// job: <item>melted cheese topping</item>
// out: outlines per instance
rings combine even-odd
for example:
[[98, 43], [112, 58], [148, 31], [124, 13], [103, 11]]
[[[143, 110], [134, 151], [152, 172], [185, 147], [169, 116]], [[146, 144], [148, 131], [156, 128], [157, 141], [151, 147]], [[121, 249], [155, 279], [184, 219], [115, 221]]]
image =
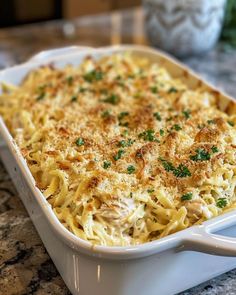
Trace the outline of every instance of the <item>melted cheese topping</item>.
[[160, 238], [211, 218], [235, 207], [235, 195], [236, 173], [235, 157], [236, 145], [235, 115], [230, 116], [218, 109], [215, 92], [207, 92], [202, 86], [193, 91], [178, 79], [173, 79], [166, 69], [126, 53], [109, 56], [96, 61], [88, 56], [79, 67], [66, 66], [62, 69], [57, 69], [50, 65], [41, 67], [31, 72], [19, 87], [3, 84], [3, 93], [0, 98], [0, 112], [23, 154], [39, 188], [64, 226], [76, 235], [95, 244], [108, 245], [131, 245], [143, 243]]

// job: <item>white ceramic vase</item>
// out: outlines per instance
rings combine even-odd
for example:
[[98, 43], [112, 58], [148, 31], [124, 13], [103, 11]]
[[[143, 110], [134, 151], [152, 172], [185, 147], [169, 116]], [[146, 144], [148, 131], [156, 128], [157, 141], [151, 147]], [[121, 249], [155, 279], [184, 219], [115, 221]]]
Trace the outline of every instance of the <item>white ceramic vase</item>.
[[219, 38], [222, 27], [225, 9], [226, 0], [143, 0], [145, 14], [146, 30], [147, 35], [151, 43], [155, 46], [171, 53], [177, 56], [184, 56], [202, 53], [211, 49], [215, 45]]

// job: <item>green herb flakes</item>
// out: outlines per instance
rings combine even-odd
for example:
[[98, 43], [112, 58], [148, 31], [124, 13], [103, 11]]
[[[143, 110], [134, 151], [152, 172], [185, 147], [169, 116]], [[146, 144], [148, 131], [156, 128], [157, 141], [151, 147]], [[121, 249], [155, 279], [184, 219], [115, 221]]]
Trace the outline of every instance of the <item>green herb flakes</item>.
[[118, 150], [117, 154], [112, 158], [116, 161], [120, 159], [125, 152], [124, 150], [120, 149], [121, 150]]
[[211, 149], [213, 153], [215, 153], [219, 152], [218, 148], [215, 146], [214, 145]]
[[147, 130], [139, 134], [138, 137], [141, 138], [146, 141], [156, 142], [160, 142], [159, 141], [155, 136], [155, 131], [151, 129]]
[[129, 131], [127, 130], [128, 129], [124, 130], [122, 135], [126, 137], [127, 135], [128, 137]]
[[118, 96], [114, 94], [111, 94], [111, 95], [107, 97], [107, 98], [103, 100], [103, 102], [108, 103], [113, 105], [117, 105], [118, 104], [120, 100]]
[[160, 112], [156, 112], [152, 115], [157, 119], [155, 120], [161, 121], [162, 119], [159, 113]]
[[201, 129], [205, 127], [205, 124], [198, 124], [197, 127], [199, 129]]
[[87, 73], [83, 76], [84, 80], [90, 83], [94, 82], [95, 81], [99, 81], [103, 79], [103, 73], [101, 71], [97, 70], [93, 70]]
[[177, 93], [178, 91], [175, 87], [171, 87], [168, 91], [168, 93]]
[[73, 83], [74, 79], [72, 76], [70, 76], [66, 78], [66, 81], [70, 87]]
[[118, 120], [120, 121], [125, 117], [129, 115], [129, 112], [124, 112], [126, 111], [122, 112], [118, 115]]
[[133, 174], [135, 171], [135, 167], [133, 165], [129, 165], [127, 168], [127, 173], [129, 174]]
[[193, 195], [193, 194], [194, 193], [190, 192], [188, 193], [187, 193], [183, 195], [182, 194], [181, 201], [187, 201], [192, 199]]
[[211, 157], [209, 153], [205, 150], [201, 148], [197, 148], [199, 149], [195, 150], [196, 154], [191, 156], [190, 157], [191, 160], [196, 161], [205, 161], [210, 160]]
[[129, 123], [127, 122], [122, 123], [124, 122], [120, 122], [119, 125], [123, 127], [128, 127], [129, 125]]
[[82, 87], [81, 86], [78, 90], [79, 93], [83, 93], [89, 89]]
[[184, 115], [185, 119], [189, 119], [190, 117], [190, 111], [188, 110], [184, 111], [181, 113]]
[[39, 94], [36, 99], [38, 101], [42, 100], [45, 96], [45, 92], [43, 92]]
[[150, 194], [154, 193], [155, 190], [152, 188], [151, 188], [146, 191]]
[[215, 124], [215, 121], [213, 120], [207, 120], [207, 122], [209, 125], [214, 124]]
[[191, 176], [191, 174], [187, 166], [181, 164], [177, 167], [173, 167], [175, 166], [170, 162], [162, 158], [159, 158], [160, 162], [161, 161], [164, 168], [167, 172], [172, 172], [176, 177], [183, 178], [189, 176]]
[[230, 126], [234, 127], [234, 125], [235, 125], [233, 121], [229, 121], [227, 122]]
[[171, 116], [167, 118], [166, 121], [168, 122], [172, 120], [174, 118]]
[[223, 208], [227, 206], [227, 199], [225, 198], [219, 198], [216, 203], [216, 206], [220, 208]]
[[77, 100], [77, 96], [75, 95], [74, 94], [71, 98], [71, 102], [76, 102]]
[[150, 90], [153, 94], [157, 94], [158, 93], [158, 89], [157, 86], [154, 86], [150, 88]]
[[103, 111], [101, 116], [103, 117], [101, 118], [108, 118], [111, 114], [109, 110], [105, 110], [107, 111]]
[[175, 168], [172, 163], [162, 158], [159, 158], [160, 162], [161, 161], [164, 168], [167, 172], [174, 171]]
[[107, 168], [111, 167], [111, 162], [109, 161], [104, 161], [103, 164], [103, 168], [105, 169], [109, 169]]
[[77, 142], [75, 142], [77, 146], [81, 146], [84, 145], [85, 142], [84, 142], [83, 138], [79, 137], [76, 141]]
[[161, 136], [164, 136], [164, 130], [162, 129], [161, 128], [159, 132]]
[[119, 141], [118, 146], [121, 147], [127, 147], [131, 146], [134, 142], [134, 140], [130, 139], [126, 140], [123, 140]]
[[189, 176], [191, 176], [191, 174], [188, 168], [186, 168], [188, 167], [182, 164], [180, 164], [173, 172], [173, 173], [176, 177], [183, 178]]
[[175, 124], [170, 128], [173, 129], [176, 131], [178, 131], [182, 130], [182, 127], [180, 125], [176, 124]]

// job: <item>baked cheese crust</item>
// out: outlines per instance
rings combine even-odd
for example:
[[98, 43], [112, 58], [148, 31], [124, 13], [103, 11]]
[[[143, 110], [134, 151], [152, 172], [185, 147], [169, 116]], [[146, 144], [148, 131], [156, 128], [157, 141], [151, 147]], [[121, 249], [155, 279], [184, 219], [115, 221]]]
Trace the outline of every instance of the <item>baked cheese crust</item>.
[[166, 69], [143, 58], [137, 58], [128, 52], [123, 54], [115, 54], [96, 60], [88, 56], [78, 67], [68, 66], [62, 69], [49, 65], [38, 68], [29, 73], [20, 86], [2, 84], [3, 93], [0, 97], [0, 112], [29, 166], [37, 186], [42, 192], [62, 224], [77, 236], [94, 244], [113, 246], [135, 245], [154, 240], [207, 220], [235, 207], [236, 167], [235, 163], [236, 147], [236, 116], [218, 110], [217, 93], [208, 91], [201, 85], [193, 91], [180, 80], [172, 78]]

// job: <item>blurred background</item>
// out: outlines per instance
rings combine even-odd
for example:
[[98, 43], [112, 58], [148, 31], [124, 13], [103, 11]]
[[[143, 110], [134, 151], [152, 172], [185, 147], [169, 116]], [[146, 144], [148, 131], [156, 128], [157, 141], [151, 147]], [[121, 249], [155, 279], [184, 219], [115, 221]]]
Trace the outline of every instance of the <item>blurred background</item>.
[[96, 14], [97, 13], [108, 12], [116, 10], [128, 8], [141, 5], [141, 0], [72, 0], [4, 0], [0, 1], [1, 6], [0, 13], [0, 27], [12, 26], [29, 23], [62, 18], [67, 19], [71, 19], [80, 16]]
[[[92, 15], [102, 13], [107, 13], [139, 6], [143, 3], [144, 5], [148, 3], [154, 5], [162, 3], [175, 2], [182, 3], [183, 7], [189, 4], [193, 7], [195, 6], [195, 2], [201, 3], [201, 5], [207, 6], [207, 2], [216, 3], [220, 0], [201, 0], [197, 1], [189, 0], [181, 0], [177, 1], [167, 0], [163, 1], [153, 0], [149, 1], [141, 0], [61, 0], [0, 0], [1, 9], [0, 10], [0, 28], [22, 25], [31, 23], [40, 22], [58, 19], [65, 19], [70, 20], [81, 16]], [[227, 45], [232, 46], [236, 46], [236, 0], [226, 0], [225, 9], [225, 13], [222, 31], [221, 32], [220, 39]]]

